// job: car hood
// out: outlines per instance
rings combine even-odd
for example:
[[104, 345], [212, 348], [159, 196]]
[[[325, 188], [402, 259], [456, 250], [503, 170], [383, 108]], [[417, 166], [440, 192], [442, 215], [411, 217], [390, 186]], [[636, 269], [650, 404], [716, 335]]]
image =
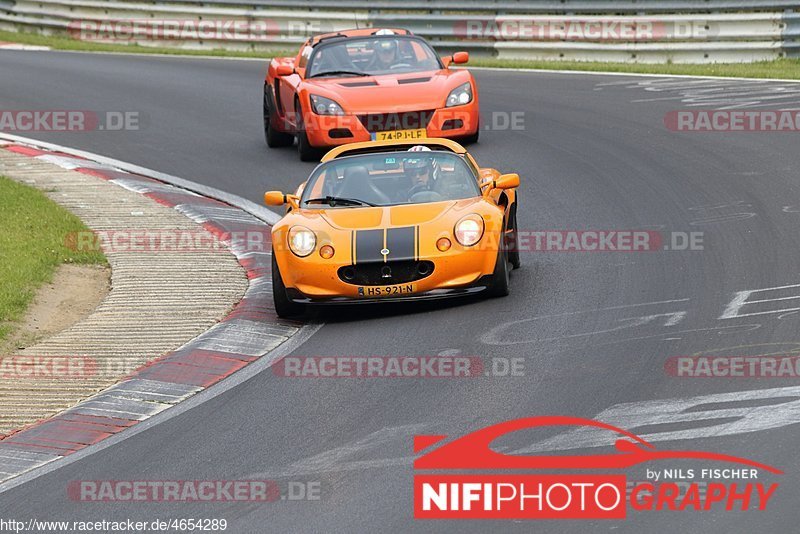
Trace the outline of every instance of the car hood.
[[457, 86], [470, 80], [469, 74], [465, 71], [438, 70], [394, 75], [316, 79], [306, 80], [309, 92], [313, 94], [316, 88], [319, 94], [334, 99], [349, 113], [386, 113], [437, 109], [443, 107], [448, 94]]

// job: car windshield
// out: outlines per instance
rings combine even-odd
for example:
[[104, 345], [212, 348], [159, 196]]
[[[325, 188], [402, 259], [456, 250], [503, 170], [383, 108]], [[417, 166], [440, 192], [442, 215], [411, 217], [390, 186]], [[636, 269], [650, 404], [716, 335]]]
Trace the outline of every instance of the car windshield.
[[439, 58], [427, 43], [421, 39], [409, 36], [389, 35], [383, 35], [364, 38], [351, 38], [320, 44], [315, 47], [307, 65], [307, 77], [376, 75], [437, 70], [443, 68]]
[[301, 206], [306, 208], [331, 207], [387, 206], [457, 200], [475, 197], [481, 194], [476, 175], [464, 158], [451, 152], [441, 151], [413, 152], [409, 151], [348, 156], [321, 164], [308, 180], [301, 199]]

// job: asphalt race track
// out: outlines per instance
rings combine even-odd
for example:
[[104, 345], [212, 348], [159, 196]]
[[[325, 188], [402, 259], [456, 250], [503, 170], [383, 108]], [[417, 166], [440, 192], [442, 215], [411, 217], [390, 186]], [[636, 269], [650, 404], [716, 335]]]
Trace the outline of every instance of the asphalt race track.
[[[800, 397], [797, 378], [679, 378], [666, 374], [664, 364], [671, 356], [785, 354], [800, 352], [798, 288], [777, 289], [749, 296], [765, 302], [730, 310], [737, 292], [799, 284], [800, 158], [796, 133], [752, 133], [672, 132], [665, 127], [664, 114], [677, 109], [767, 109], [798, 107], [794, 86], [777, 82], [713, 81], [575, 74], [476, 71], [484, 120], [522, 113], [523, 129], [487, 129], [471, 150], [480, 164], [521, 175], [519, 227], [524, 230], [648, 230], [703, 233], [703, 250], [635, 252], [522, 252], [522, 268], [512, 273], [512, 295], [503, 299], [321, 311], [311, 319], [326, 324], [294, 353], [303, 356], [414, 356], [448, 354], [525, 360], [523, 376], [399, 379], [283, 378], [268, 370], [187, 413], [0, 495], [2, 516], [56, 520], [226, 518], [231, 532], [326, 532], [505, 531], [744, 532], [797, 530], [800, 475], [797, 450]], [[570, 415], [601, 420], [637, 433], [663, 449], [711, 451], [749, 458], [786, 471], [766, 511], [629, 511], [627, 521], [581, 522], [440, 522], [412, 520], [413, 434], [462, 435], [494, 423], [534, 415]], [[266, 62], [0, 51], [0, 109], [83, 109], [139, 112], [143, 123], [140, 131], [19, 134], [109, 156], [229, 191], [258, 202], [266, 189], [294, 190], [314, 166], [299, 162], [295, 149], [266, 149], [261, 124], [261, 92]], [[212, 480], [247, 478], [319, 482], [321, 499], [256, 503], [90, 503], [69, 501], [65, 488], [72, 480]], [[563, 450], [587, 446], [579, 438], [542, 432], [519, 432], [495, 444], [503, 451]], [[644, 479], [644, 465], [628, 471], [628, 480]]]

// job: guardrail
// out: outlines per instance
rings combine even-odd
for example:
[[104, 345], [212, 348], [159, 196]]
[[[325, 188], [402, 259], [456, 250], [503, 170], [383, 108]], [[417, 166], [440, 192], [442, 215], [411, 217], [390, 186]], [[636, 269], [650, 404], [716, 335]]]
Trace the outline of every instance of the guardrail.
[[293, 49], [312, 34], [355, 27], [403, 27], [425, 37], [444, 53], [463, 48], [477, 54], [508, 59], [585, 60], [663, 63], [743, 62], [800, 56], [800, 2], [768, 0], [647, 1], [649, 2], [574, 0], [531, 2], [501, 0], [409, 0], [404, 2], [337, 0], [214, 0], [210, 2], [179, 0], [161, 0], [156, 3], [91, 0], [0, 0], [0, 28], [52, 34], [66, 34], [77, 39], [203, 49], [264, 50]]

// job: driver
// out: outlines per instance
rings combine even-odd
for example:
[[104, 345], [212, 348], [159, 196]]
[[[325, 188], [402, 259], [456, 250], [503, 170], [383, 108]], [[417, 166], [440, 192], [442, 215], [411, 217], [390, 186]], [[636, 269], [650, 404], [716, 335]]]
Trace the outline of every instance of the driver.
[[[421, 156], [406, 159], [404, 165], [404, 172], [409, 179], [411, 184], [407, 194], [409, 200], [414, 195], [421, 192], [433, 191], [436, 179], [435, 174], [435, 163], [431, 156]], [[424, 146], [415, 146], [409, 151], [420, 152], [429, 152], [431, 148]]]
[[[394, 39], [383, 38], [372, 42], [372, 48], [374, 52], [369, 65], [369, 69], [378, 71], [389, 70], [398, 62], [398, 41]], [[395, 33], [390, 31], [382, 33], [383, 29], [375, 34], [378, 35], [392, 35]]]

